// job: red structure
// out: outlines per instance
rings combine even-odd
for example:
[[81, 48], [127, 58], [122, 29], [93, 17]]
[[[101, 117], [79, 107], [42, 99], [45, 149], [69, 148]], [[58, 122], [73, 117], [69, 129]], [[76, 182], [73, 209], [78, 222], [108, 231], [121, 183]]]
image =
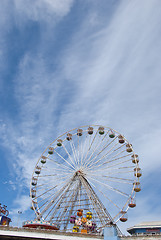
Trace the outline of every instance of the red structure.
[[55, 230], [59, 230], [59, 227], [56, 225], [47, 221], [42, 221], [34, 220], [32, 221], [26, 221], [23, 223], [23, 227], [26, 228], [33, 228], [46, 229]]

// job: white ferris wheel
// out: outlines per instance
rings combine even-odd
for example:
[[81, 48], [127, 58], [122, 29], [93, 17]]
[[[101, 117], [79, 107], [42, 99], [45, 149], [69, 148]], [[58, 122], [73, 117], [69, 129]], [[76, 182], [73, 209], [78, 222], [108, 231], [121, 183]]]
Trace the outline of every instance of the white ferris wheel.
[[111, 128], [98, 125], [92, 125], [90, 126], [84, 126], [73, 129], [61, 135], [47, 147], [38, 160], [33, 173], [31, 183], [30, 195], [32, 199], [32, 209], [35, 211], [37, 220], [47, 221], [56, 224], [60, 230], [67, 230], [72, 229], [77, 232], [80, 228], [85, 231], [89, 230], [94, 233], [97, 229], [105, 227], [108, 224], [114, 223], [115, 224], [119, 221], [126, 222], [128, 218], [127, 213], [128, 209], [136, 207], [135, 196], [141, 189], [139, 179], [142, 174], [139, 165], [139, 160], [138, 156], [134, 151], [132, 146], [123, 135]]

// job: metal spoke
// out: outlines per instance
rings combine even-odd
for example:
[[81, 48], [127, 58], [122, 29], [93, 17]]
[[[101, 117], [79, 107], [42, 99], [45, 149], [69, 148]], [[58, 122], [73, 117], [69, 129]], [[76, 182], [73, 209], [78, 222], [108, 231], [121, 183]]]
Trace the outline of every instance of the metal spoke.
[[[108, 169], [109, 169], [110, 173], [111, 171], [111, 170], [109, 166], [108, 167], [99, 169], [97, 170], [98, 169], [93, 170], [89, 170], [88, 173], [90, 174], [91, 173], [95, 173], [93, 172], [97, 173], [95, 172], [101, 173], [99, 172], [104, 173], [105, 170]], [[113, 171], [120, 169], [130, 169], [128, 168], [132, 169], [135, 167], [133, 166], [125, 167], [127, 166], [124, 167], [112, 168]], [[114, 171], [113, 173], [115, 173]], [[133, 171], [132, 170], [132, 172], [133, 172]]]
[[[89, 152], [95, 140], [98, 133], [98, 130], [97, 130], [94, 137], [93, 138], [92, 142], [90, 144], [89, 142], [89, 147], [86, 154], [84, 161], [86, 160]], [[90, 141], [91, 139], [91, 134], [90, 136]]]
[[57, 152], [55, 151], [56, 154], [61, 158], [69, 165], [75, 170], [74, 166], [71, 164], [63, 157]]
[[[67, 167], [69, 166], [65, 166], [62, 164], [58, 163], [52, 159], [48, 158], [50, 161], [55, 162], [53, 163], [57, 165], [62, 168], [63, 168], [63, 171], [71, 171], [71, 168]], [[43, 166], [43, 168], [44, 168], [44, 167]], [[62, 171], [62, 170], [61, 169], [61, 171]]]
[[[115, 164], [113, 165], [108, 166], [105, 168], [102, 169], [108, 169], [113, 167], [114, 166], [120, 165], [121, 164], [126, 163], [130, 161], [131, 161], [131, 159], [129, 161], [129, 159]], [[99, 168], [103, 165], [102, 164], [94, 167], [93, 168], [93, 169], [96, 168], [98, 169]]]
[[[106, 181], [116, 182], [119, 183], [123, 183], [132, 185], [134, 181], [134, 180], [122, 178], [114, 177], [112, 177], [108, 175], [109, 176], [101, 175], [103, 176], [99, 176], [99, 178], [103, 178], [107, 180]], [[91, 176], [95, 176], [95, 174], [90, 174], [90, 176], [93, 175]]]
[[63, 190], [68, 186], [69, 182], [68, 182], [64, 185], [66, 186], [64, 186], [55, 193], [56, 195], [55, 196], [49, 203], [42, 212], [41, 215], [43, 215], [52, 205], [56, 198], [58, 198], [58, 197]]
[[62, 146], [67, 154], [71, 161], [74, 166], [75, 169], [75, 164], [71, 156], [68, 151], [65, 147], [63, 143]]
[[116, 204], [109, 198], [106, 196], [108, 195], [106, 195], [99, 189], [91, 182], [89, 181], [90, 184], [97, 190], [109, 201], [116, 207], [120, 210], [121, 208]]
[[78, 166], [78, 157], [75, 145], [73, 139], [72, 139], [71, 143], [72, 145], [73, 153], [75, 157], [76, 163]]
[[129, 195], [123, 192], [118, 189], [112, 187], [100, 181], [90, 177], [89, 178], [99, 183], [100, 184], [104, 185], [105, 186], [109, 189], [118, 193], [124, 196], [129, 197]]
[[78, 134], [77, 137], [77, 147], [78, 159], [78, 167], [79, 165], [79, 156], [80, 158], [79, 154], [80, 156], [79, 149], [79, 140], [80, 136]]
[[[100, 146], [109, 132], [109, 130], [105, 135], [101, 140], [101, 141], [98, 142], [98, 143], [91, 154], [87, 161], [85, 165], [87, 167], [92, 161], [93, 163], [93, 159], [91, 160], [92, 157], [95, 152], [98, 148], [99, 146], [100, 148]], [[107, 144], [107, 143], [109, 140], [105, 143]]]
[[[81, 154], [82, 152], [81, 157], [81, 166], [83, 166], [83, 158], [84, 154], [87, 141], [88, 134], [87, 132], [85, 139], [84, 144], [82, 143], [83, 139], [82, 138], [81, 145]], [[82, 145], [84, 145], [84, 149], [83, 146]]]
[[109, 151], [103, 156], [95, 162], [94, 161], [108, 146], [115, 140], [112, 141], [104, 148], [97, 154], [93, 160], [93, 163], [92, 164], [87, 167], [89, 167], [93, 166], [93, 165], [98, 163], [99, 162], [108, 155], [109, 155], [109, 153], [113, 150], [113, 152], [116, 151], [112, 149], [114, 148], [114, 147], [118, 145], [118, 143], [117, 143], [109, 149]]
[[75, 161], [75, 167], [77, 164], [77, 158], [75, 152], [75, 150], [73, 146], [73, 141], [74, 140], [70, 141], [70, 145], [73, 155], [73, 161]]
[[58, 186], [57, 184], [56, 186], [55, 186], [44, 192], [40, 195], [35, 197], [34, 199], [36, 199], [42, 196], [48, 192], [52, 190]]

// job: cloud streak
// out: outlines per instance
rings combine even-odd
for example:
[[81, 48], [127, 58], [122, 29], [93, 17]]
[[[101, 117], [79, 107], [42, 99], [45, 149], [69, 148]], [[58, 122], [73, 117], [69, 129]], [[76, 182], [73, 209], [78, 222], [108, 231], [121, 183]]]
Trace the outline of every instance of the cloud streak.
[[39, 1], [37, 0], [33, 2], [34, 1], [28, 0], [26, 1], [14, 0], [14, 8], [16, 9], [16, 13], [21, 19], [37, 21], [49, 21], [54, 18], [56, 22], [57, 18], [61, 18], [65, 16], [69, 12], [71, 7], [72, 7], [73, 1], [74, 0], [54, 0], [56, 1], [48, 0], [41, 0]]

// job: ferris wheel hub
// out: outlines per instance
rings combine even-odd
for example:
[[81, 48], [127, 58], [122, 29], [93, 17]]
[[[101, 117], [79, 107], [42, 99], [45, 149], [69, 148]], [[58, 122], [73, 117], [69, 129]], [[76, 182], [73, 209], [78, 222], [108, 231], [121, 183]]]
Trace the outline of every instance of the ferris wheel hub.
[[76, 171], [75, 175], [78, 176], [85, 176], [85, 172], [84, 174], [83, 170], [80, 170]]

